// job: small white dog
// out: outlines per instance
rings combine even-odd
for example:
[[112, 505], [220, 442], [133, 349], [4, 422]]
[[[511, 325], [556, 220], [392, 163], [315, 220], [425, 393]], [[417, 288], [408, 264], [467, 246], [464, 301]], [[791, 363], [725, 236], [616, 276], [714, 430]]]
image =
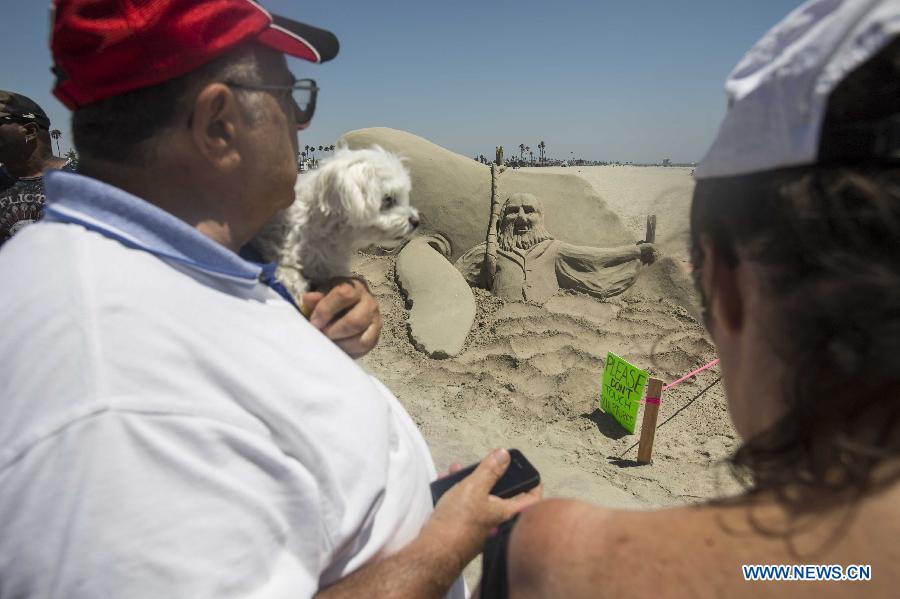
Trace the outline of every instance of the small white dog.
[[350, 276], [350, 257], [364, 247], [376, 245], [390, 249], [397, 247], [415, 231], [419, 224], [419, 212], [408, 203], [411, 186], [410, 177], [400, 158], [378, 146], [354, 151], [342, 146], [317, 169], [300, 175], [295, 188], [296, 201], [271, 220], [255, 239], [254, 244], [267, 260], [279, 262], [278, 278], [298, 298], [306, 291], [314, 289], [332, 277]]

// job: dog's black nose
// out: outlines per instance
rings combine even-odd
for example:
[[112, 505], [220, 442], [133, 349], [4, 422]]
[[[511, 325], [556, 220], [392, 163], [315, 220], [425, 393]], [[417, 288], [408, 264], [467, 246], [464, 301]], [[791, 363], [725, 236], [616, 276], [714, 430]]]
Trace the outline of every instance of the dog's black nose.
[[419, 218], [415, 216], [412, 216], [408, 218], [410, 225], [414, 228], [416, 228], [419, 224]]

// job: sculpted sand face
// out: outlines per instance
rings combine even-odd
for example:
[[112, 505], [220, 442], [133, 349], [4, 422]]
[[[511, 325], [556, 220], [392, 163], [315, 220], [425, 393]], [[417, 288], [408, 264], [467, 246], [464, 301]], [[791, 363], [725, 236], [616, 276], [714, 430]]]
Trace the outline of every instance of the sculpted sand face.
[[542, 203], [531, 194], [514, 194], [507, 201], [503, 209], [500, 226], [501, 230], [498, 236], [498, 244], [502, 250], [510, 251], [515, 248], [527, 250], [539, 243], [552, 237], [545, 227], [543, 217], [544, 211]]

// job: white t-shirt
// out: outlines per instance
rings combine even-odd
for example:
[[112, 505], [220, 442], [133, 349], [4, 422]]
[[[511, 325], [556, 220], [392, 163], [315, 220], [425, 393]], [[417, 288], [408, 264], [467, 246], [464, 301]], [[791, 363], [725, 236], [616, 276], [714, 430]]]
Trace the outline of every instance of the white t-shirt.
[[[53, 202], [54, 185], [76, 194], [100, 193], [106, 203], [128, 195], [74, 174], [48, 185], [48, 219], [23, 230], [0, 251], [0, 415], [0, 598], [306, 597], [375, 558], [394, 552], [414, 538], [432, 510], [428, 482], [436, 476], [426, 445], [413, 422], [393, 395], [298, 314], [295, 308], [265, 284], [232, 275], [194, 246], [149, 239], [143, 226], [104, 223], [103, 207], [93, 212], [65, 201]], [[163, 247], [156, 255], [141, 247], [143, 243]], [[193, 252], [208, 269], [186, 259]]]

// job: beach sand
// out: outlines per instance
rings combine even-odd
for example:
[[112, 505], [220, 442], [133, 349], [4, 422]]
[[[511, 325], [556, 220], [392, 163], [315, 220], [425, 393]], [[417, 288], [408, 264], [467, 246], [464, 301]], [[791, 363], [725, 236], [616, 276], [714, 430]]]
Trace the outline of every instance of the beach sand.
[[[699, 305], [688, 274], [688, 213], [693, 185], [690, 169], [622, 166], [520, 169], [544, 176], [563, 174], [580, 177], [592, 186], [635, 238], [643, 239], [646, 214], [656, 214], [660, 261], [644, 269], [636, 285], [620, 296], [604, 301], [573, 293], [561, 292], [543, 307], [501, 300], [476, 289], [477, 317], [462, 354], [443, 360], [431, 359], [413, 349], [406, 332], [406, 311], [393, 276], [394, 257], [362, 254], [355, 259], [354, 270], [366, 277], [381, 304], [385, 325], [379, 345], [361, 363], [382, 380], [406, 406], [428, 442], [439, 470], [453, 462], [472, 463], [497, 446], [520, 448], [541, 473], [546, 497], [573, 497], [611, 507], [640, 509], [684, 504], [734, 493], [738, 488], [721, 462], [737, 445], [716, 366], [663, 394], [652, 465], [636, 464], [638, 434], [627, 434], [612, 418], [598, 410], [603, 363], [609, 350], [667, 382], [674, 380], [715, 358], [715, 349], [699, 321]], [[665, 421], [705, 389], [705, 393], [670, 421]], [[477, 563], [466, 571], [470, 583], [478, 579]]]

